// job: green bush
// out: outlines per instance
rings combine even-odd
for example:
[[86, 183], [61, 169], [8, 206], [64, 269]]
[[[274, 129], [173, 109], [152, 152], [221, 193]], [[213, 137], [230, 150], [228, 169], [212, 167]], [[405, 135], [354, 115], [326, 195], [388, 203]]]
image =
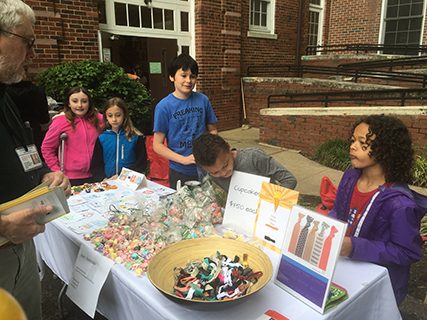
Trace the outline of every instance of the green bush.
[[127, 103], [132, 121], [139, 130], [147, 134], [151, 125], [151, 99], [150, 94], [146, 87], [139, 82], [129, 78], [123, 69], [112, 63], [104, 63], [91, 60], [85, 60], [78, 62], [64, 62], [56, 66], [51, 67], [37, 75], [38, 86], [44, 89], [47, 96], [50, 96], [57, 101], [63, 101], [69, 89], [76, 86], [82, 86], [87, 88], [91, 94], [94, 100], [96, 108], [101, 112], [106, 101], [113, 97], [120, 97]]
[[416, 157], [413, 168], [413, 185], [421, 187], [427, 187], [427, 164], [426, 159], [421, 157], [422, 156], [416, 156]]
[[344, 171], [352, 167], [349, 156], [349, 146], [348, 142], [343, 140], [337, 139], [332, 139], [327, 142], [320, 145], [315, 153], [311, 159], [320, 163], [321, 164], [331, 168], [339, 170]]

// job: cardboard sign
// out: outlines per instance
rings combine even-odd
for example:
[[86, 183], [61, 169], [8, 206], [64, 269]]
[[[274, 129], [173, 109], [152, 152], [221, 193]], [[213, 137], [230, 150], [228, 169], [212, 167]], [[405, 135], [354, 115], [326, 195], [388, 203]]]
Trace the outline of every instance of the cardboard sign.
[[336, 266], [347, 226], [345, 222], [337, 220], [305, 208], [298, 206], [293, 206], [290, 215], [275, 279], [274, 283], [296, 297], [323, 315], [331, 286], [333, 274]]
[[286, 230], [292, 206], [297, 204], [299, 193], [296, 191], [292, 190], [273, 184], [265, 182], [262, 182], [262, 186], [259, 199], [254, 230], [254, 240], [274, 251], [280, 253]]
[[254, 228], [258, 204], [262, 181], [269, 182], [270, 178], [242, 172], [234, 171], [230, 183], [223, 223], [224, 227], [231, 226], [236, 232], [241, 232], [248, 236], [252, 236]]
[[133, 190], [141, 189], [149, 186], [146, 178], [145, 175], [135, 171], [125, 168], [123, 168], [119, 176], [116, 181], [117, 183], [125, 186]]

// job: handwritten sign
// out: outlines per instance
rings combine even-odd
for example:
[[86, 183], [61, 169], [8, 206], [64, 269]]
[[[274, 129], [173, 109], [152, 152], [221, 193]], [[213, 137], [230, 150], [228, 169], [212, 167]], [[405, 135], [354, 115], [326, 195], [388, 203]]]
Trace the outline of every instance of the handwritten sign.
[[123, 168], [119, 176], [116, 181], [116, 182], [129, 188], [133, 190], [135, 190], [147, 187], [148, 185], [147, 179], [146, 179], [145, 175], [135, 171], [125, 168]]
[[231, 226], [236, 232], [241, 232], [248, 236], [252, 236], [253, 232], [262, 182], [268, 182], [270, 178], [242, 172], [234, 171], [231, 179], [230, 184], [223, 223], [224, 227]]

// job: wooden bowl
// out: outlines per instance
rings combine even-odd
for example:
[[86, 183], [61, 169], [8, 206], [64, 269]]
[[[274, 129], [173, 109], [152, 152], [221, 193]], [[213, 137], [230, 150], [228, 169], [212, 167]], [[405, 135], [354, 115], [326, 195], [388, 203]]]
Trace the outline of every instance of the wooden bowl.
[[[258, 291], [267, 284], [272, 275], [272, 264], [268, 256], [258, 248], [238, 240], [233, 240], [215, 237], [209, 238], [200, 238], [181, 241], [170, 245], [158, 252], [154, 256], [150, 261], [147, 270], [147, 274], [149, 279], [154, 286], [168, 297], [188, 302], [203, 303], [214, 303], [235, 301], [252, 295]], [[263, 275], [258, 280], [245, 295], [234, 299], [215, 301], [206, 301], [185, 299], [172, 294], [174, 285], [175, 275], [180, 271], [173, 271], [174, 267], [185, 267], [189, 259], [193, 261], [198, 259], [202, 259], [215, 253], [217, 251], [232, 258], [236, 255], [242, 260], [244, 253], [248, 254], [248, 266], [255, 272], [262, 271]]]

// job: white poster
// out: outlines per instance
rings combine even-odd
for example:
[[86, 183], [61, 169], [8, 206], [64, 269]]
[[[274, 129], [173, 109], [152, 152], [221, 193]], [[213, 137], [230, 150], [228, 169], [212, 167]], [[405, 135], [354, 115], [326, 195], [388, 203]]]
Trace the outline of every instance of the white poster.
[[82, 244], [79, 251], [72, 275], [69, 281], [66, 293], [69, 298], [78, 306], [90, 316], [94, 318], [95, 313], [98, 300], [101, 289], [104, 284], [112, 266], [114, 265], [114, 261], [106, 258], [85, 244]]
[[263, 182], [259, 199], [258, 209], [256, 219], [254, 233], [254, 238], [264, 246], [276, 252], [280, 253], [292, 206], [297, 204], [299, 193], [293, 190], [285, 188], [281, 186], [265, 182]]
[[223, 223], [224, 227], [230, 227], [237, 232], [241, 232], [250, 237], [253, 235], [254, 227], [262, 182], [269, 182], [270, 178], [242, 172], [234, 171], [230, 183]]

